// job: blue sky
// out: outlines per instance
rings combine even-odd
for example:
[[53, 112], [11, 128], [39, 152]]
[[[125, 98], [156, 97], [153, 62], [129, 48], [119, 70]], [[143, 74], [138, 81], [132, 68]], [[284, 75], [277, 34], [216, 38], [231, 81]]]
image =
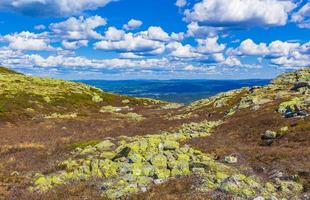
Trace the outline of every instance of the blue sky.
[[158, 0], [74, 0], [1, 0], [0, 5], [0, 64], [29, 74], [68, 79], [173, 79], [177, 78], [196, 79], [232, 79], [271, 78], [285, 71], [295, 70], [303, 67], [310, 66], [310, 2], [306, 0]]

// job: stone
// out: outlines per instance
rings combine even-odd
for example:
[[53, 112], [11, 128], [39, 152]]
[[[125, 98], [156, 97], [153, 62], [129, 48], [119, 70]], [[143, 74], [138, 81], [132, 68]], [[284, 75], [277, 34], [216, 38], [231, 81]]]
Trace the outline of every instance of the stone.
[[132, 173], [134, 176], [138, 176], [142, 175], [143, 171], [142, 170], [142, 166], [144, 166], [140, 163], [135, 163], [133, 164], [132, 165]]
[[167, 140], [168, 141], [164, 141], [163, 146], [163, 150], [175, 150], [179, 148], [179, 143], [175, 141]]
[[203, 168], [192, 168], [192, 170], [190, 170], [194, 173], [199, 174], [204, 174], [205, 173], [205, 169]]
[[51, 185], [51, 181], [44, 176], [43, 175], [39, 175], [39, 177], [34, 181], [34, 185], [38, 186], [39, 185], [47, 185], [47, 186]]
[[80, 155], [81, 153], [81, 155], [96, 154], [96, 148], [89, 146], [85, 148], [81, 151]]
[[146, 191], [147, 193], [147, 188], [145, 187], [141, 187], [141, 192], [145, 193]]
[[165, 179], [169, 178], [171, 174], [170, 170], [165, 168], [163, 169], [156, 168], [155, 171], [155, 179]]
[[165, 181], [161, 179], [154, 179], [153, 181], [155, 185], [158, 185], [163, 183]]
[[141, 163], [144, 159], [144, 158], [141, 154], [135, 153], [130, 153], [128, 157], [129, 160], [130, 158], [130, 162], [139, 163]]
[[307, 82], [299, 82], [295, 84], [291, 89], [293, 91], [299, 91], [300, 88], [310, 88], [310, 84]]
[[151, 160], [152, 165], [157, 168], [167, 168], [167, 160], [166, 156], [165, 156], [162, 154], [157, 154], [159, 155], [155, 155]]
[[100, 154], [100, 158], [102, 158], [111, 159], [115, 157], [115, 153], [113, 152], [108, 151], [104, 151]]
[[151, 165], [145, 165], [141, 168], [142, 172], [142, 175], [147, 176], [153, 176], [155, 171], [155, 168]]
[[195, 168], [198, 169], [196, 168], [201, 168], [205, 170], [209, 170], [210, 168], [207, 164], [203, 163], [199, 163], [193, 162], [195, 163], [191, 163], [190, 162], [189, 167], [191, 170]]
[[277, 135], [277, 133], [273, 131], [268, 130], [266, 131], [261, 135], [261, 139], [264, 140], [276, 139]]
[[142, 187], [146, 187], [145, 188], [153, 182], [153, 179], [150, 177], [145, 176], [141, 176], [137, 178], [137, 183], [139, 187], [141, 187], [142, 190]]
[[64, 183], [64, 181], [61, 177], [57, 176], [51, 176], [50, 179], [52, 184], [55, 185], [60, 185]]
[[259, 145], [264, 146], [269, 146], [273, 144], [274, 140], [272, 139], [266, 139], [261, 141], [263, 142]]
[[120, 158], [125, 157], [127, 157], [131, 150], [131, 148], [127, 147], [124, 148], [112, 158], [113, 161]]
[[234, 164], [238, 162], [238, 158], [235, 156], [229, 155], [231, 156], [225, 156], [224, 161], [229, 164]]
[[180, 161], [184, 161], [189, 162], [190, 158], [190, 156], [186, 154], [182, 153], [181, 153], [177, 155], [177, 160]]
[[161, 139], [159, 137], [153, 136], [149, 136], [148, 139], [148, 144], [151, 146], [156, 146], [156, 147], [161, 143]]
[[99, 95], [95, 95], [92, 97], [92, 101], [96, 103], [99, 103], [103, 101], [103, 100]]
[[109, 177], [117, 175], [118, 169], [119, 171], [120, 166], [119, 164], [114, 162], [110, 160], [106, 160], [108, 159], [105, 160], [101, 162], [100, 161], [99, 167], [102, 171], [105, 177]]
[[125, 174], [132, 173], [133, 169], [132, 170], [133, 166], [133, 165], [129, 163], [120, 163], [119, 166], [119, 170], [120, 174]]
[[279, 105], [278, 112], [285, 116], [287, 118], [295, 117], [298, 116], [306, 116], [308, 115], [307, 111], [303, 109], [305, 103], [303, 99], [296, 97], [289, 101], [283, 102]]
[[95, 144], [95, 148], [99, 151], [102, 151], [109, 150], [114, 146], [116, 145], [109, 140], [105, 140], [101, 142], [96, 145]]
[[122, 100], [122, 103], [125, 104], [129, 104], [130, 102], [130, 100], [126, 99]]
[[182, 171], [177, 168], [173, 168], [171, 171], [171, 176], [176, 176], [181, 175], [184, 173]]
[[289, 129], [289, 127], [287, 126], [285, 126], [281, 128], [280, 131], [284, 133], [288, 131]]
[[250, 186], [242, 182], [242, 181], [238, 175], [235, 175], [224, 179], [220, 185], [220, 189], [223, 191], [232, 193], [241, 197], [243, 197], [247, 199], [253, 197], [254, 197], [255, 193], [256, 193], [254, 189]]

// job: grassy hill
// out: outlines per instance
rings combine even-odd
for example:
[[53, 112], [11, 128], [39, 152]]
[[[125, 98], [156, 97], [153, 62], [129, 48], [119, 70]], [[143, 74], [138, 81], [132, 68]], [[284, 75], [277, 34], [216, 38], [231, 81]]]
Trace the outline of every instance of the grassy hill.
[[306, 68], [279, 76], [268, 85], [260, 87], [244, 88], [227, 92], [183, 106], [146, 99], [131, 98], [105, 92], [87, 85], [59, 80], [31, 77], [0, 67], [0, 110], [3, 122], [18, 119], [18, 123], [4, 123], [0, 129], [0, 195], [10, 199], [113, 199], [117, 198], [148, 199], [255, 199], [303, 199], [310, 191], [310, 68]]
[[141, 99], [123, 96], [105, 92], [97, 88], [89, 86], [85, 84], [53, 79], [28, 76], [16, 72], [4, 67], [0, 67], [0, 116], [10, 117], [12, 119], [17, 119], [23, 117], [41, 116], [56, 113], [62, 115], [70, 113], [86, 114], [92, 112], [98, 112], [102, 106], [110, 105], [111, 106], [144, 106], [161, 103], [157, 101], [149, 99]]

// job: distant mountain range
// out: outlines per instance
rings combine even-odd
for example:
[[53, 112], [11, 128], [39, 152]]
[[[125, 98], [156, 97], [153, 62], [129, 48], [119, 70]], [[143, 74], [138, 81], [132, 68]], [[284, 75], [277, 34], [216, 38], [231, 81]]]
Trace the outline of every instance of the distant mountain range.
[[121, 94], [138, 97], [145, 97], [174, 102], [187, 104], [197, 100], [209, 97], [221, 92], [223, 92], [243, 87], [250, 87], [260, 85], [266, 85], [271, 81], [269, 80], [250, 79], [252, 80], [122, 80], [118, 81], [96, 80], [80, 80], [77, 82], [82, 82], [102, 89], [108, 91]]

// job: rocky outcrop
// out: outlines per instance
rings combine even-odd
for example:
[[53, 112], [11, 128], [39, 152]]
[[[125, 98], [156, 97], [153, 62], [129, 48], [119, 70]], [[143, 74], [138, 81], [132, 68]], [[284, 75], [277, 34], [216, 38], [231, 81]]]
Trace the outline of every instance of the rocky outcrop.
[[[266, 183], [266, 186], [258, 177], [245, 175], [234, 167], [223, 164], [214, 160], [213, 156], [194, 149], [186, 145], [181, 145], [180, 141], [191, 138], [208, 136], [214, 127], [218, 126], [220, 122], [206, 122], [185, 124], [177, 132], [167, 132], [157, 135], [151, 135], [131, 137], [121, 137], [113, 141], [105, 140], [93, 146], [88, 146], [83, 149], [77, 148], [72, 154], [71, 158], [60, 163], [61, 168], [65, 170], [56, 172], [47, 175], [37, 174], [33, 183], [32, 191], [37, 191], [44, 192], [56, 186], [75, 181], [87, 180], [95, 177], [101, 179], [98, 186], [103, 196], [113, 199], [120, 198], [140, 192], [146, 192], [152, 185], [162, 183], [170, 179], [193, 174], [201, 176], [202, 180], [202, 185], [196, 190], [203, 192], [218, 190], [232, 194], [240, 198], [253, 198], [259, 195], [266, 197], [285, 197], [287, 193], [291, 194], [301, 192], [301, 187], [298, 183], [290, 182], [279, 182], [280, 185], [286, 184], [290, 184], [291, 186], [282, 191], [277, 189], [278, 186], [273, 183]], [[228, 163], [233, 164], [237, 162], [236, 156], [228, 156], [224, 159]]]

